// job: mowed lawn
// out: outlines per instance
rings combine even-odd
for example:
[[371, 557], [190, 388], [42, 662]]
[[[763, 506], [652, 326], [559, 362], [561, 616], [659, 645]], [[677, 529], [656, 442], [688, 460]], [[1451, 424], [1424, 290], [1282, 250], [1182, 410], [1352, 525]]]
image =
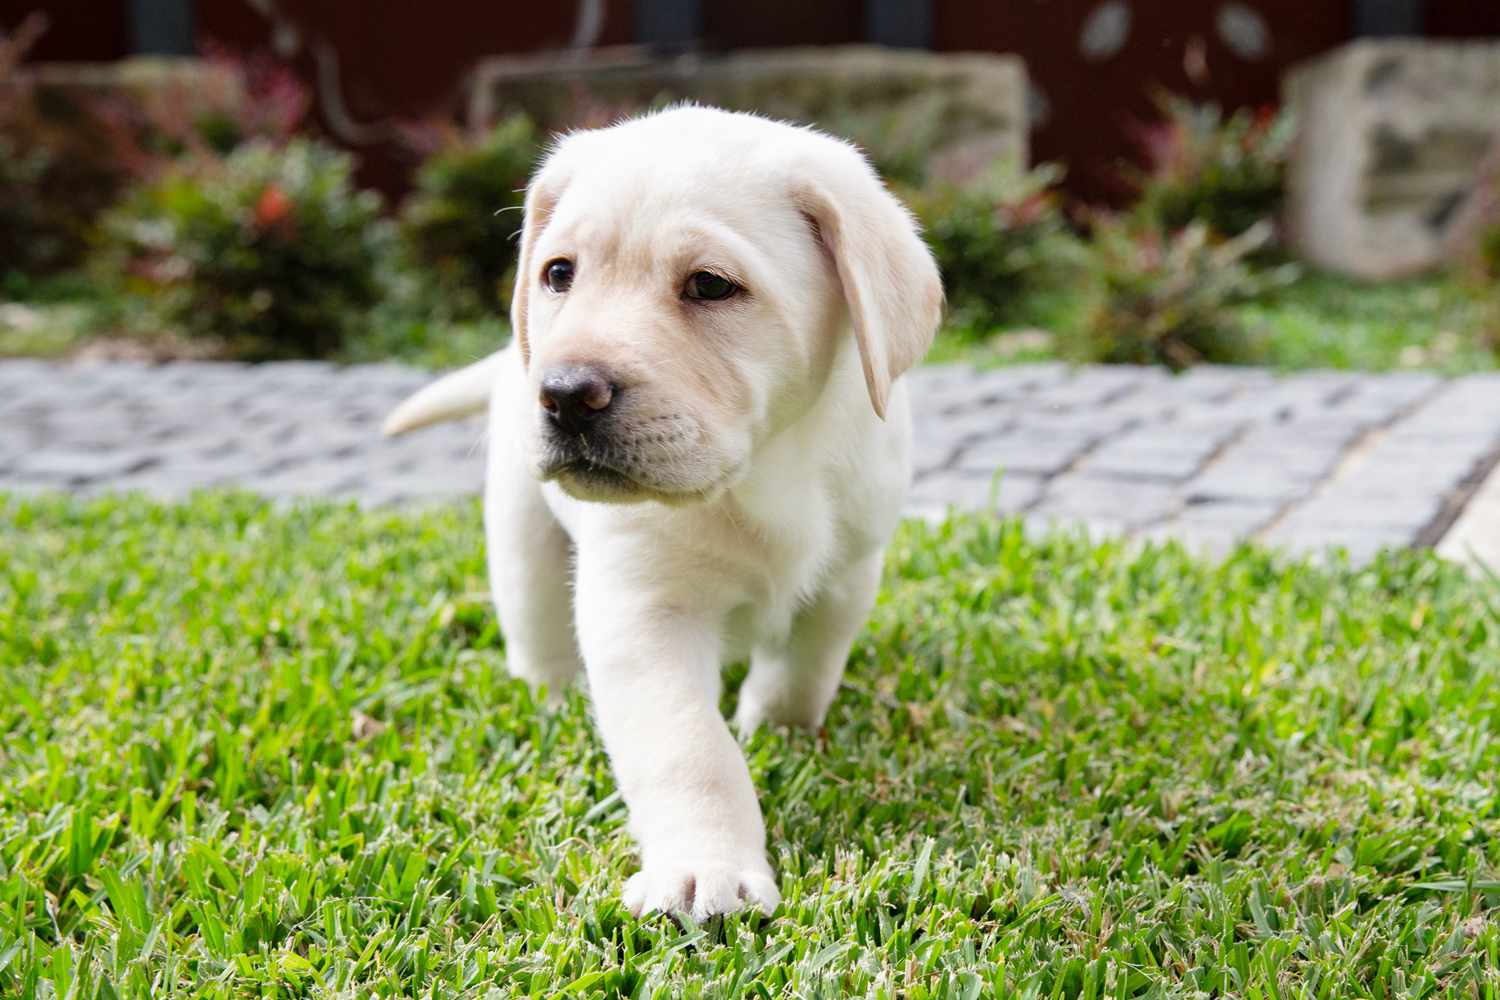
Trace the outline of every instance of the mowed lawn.
[[1248, 550], [1221, 564], [1067, 537], [1030, 541], [1017, 523], [974, 519], [905, 528], [891, 549], [887, 585], [823, 734], [758, 734], [748, 746], [786, 902], [771, 920], [738, 916], [700, 926], [629, 918], [617, 896], [634, 863], [621, 805], [581, 694], [551, 713], [504, 673], [504, 644], [487, 603], [478, 505], [400, 515], [329, 506], [278, 510], [242, 496], [208, 496], [176, 508], [132, 500], [0, 500], [0, 996], [1161, 997], [1500, 997], [1500, 587], [1421, 555], [1394, 555], [1365, 570], [1308, 568]]

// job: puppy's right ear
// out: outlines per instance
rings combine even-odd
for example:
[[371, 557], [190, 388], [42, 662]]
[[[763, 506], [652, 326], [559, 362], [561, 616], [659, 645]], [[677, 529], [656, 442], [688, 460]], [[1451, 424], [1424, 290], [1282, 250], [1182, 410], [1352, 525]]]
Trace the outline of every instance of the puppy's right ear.
[[565, 184], [565, 178], [554, 157], [540, 167], [528, 185], [524, 206], [524, 218], [511, 307], [511, 321], [513, 333], [519, 347], [523, 368], [529, 365], [530, 348], [528, 332], [528, 307], [531, 291], [541, 279], [536, 272], [537, 263], [534, 259], [536, 243], [552, 216]]
[[876, 414], [884, 420], [891, 384], [926, 355], [942, 319], [943, 291], [938, 269], [908, 210], [890, 193], [862, 155], [840, 143], [832, 154], [806, 165], [794, 187], [794, 197], [834, 267], [846, 303], [864, 371], [870, 402]]

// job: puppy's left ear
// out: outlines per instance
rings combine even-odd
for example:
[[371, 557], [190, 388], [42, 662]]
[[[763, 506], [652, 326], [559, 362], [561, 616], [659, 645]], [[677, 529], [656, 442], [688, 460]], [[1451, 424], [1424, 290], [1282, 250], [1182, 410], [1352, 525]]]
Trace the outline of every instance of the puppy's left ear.
[[838, 164], [839, 169], [807, 172], [816, 179], [798, 182], [795, 193], [800, 209], [814, 227], [821, 244], [832, 259], [850, 315], [872, 406], [883, 420], [891, 383], [926, 354], [941, 322], [943, 292], [938, 270], [909, 212], [885, 187], [871, 168], [850, 149], [856, 163]]

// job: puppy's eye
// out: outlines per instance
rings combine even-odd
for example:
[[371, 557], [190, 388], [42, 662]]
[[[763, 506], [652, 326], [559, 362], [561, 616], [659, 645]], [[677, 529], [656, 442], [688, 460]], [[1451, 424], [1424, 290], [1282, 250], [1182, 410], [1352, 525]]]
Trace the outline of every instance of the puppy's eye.
[[728, 279], [708, 271], [699, 271], [690, 276], [684, 289], [684, 294], [686, 298], [703, 301], [720, 301], [733, 296], [740, 288]]
[[558, 258], [548, 263], [544, 269], [543, 278], [544, 284], [552, 291], [556, 293], [562, 293], [567, 291], [573, 282], [575, 270], [573, 262], [564, 258]]

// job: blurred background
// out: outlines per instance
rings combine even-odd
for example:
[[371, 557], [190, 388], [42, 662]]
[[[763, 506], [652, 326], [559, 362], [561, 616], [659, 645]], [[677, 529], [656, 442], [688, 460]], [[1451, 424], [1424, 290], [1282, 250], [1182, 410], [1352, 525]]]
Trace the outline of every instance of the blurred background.
[[678, 0], [582, 0], [549, 5], [341, 0], [0, 0], [0, 355], [394, 359], [441, 367], [484, 353], [504, 332], [518, 193], [547, 134], [688, 98], [810, 122], [856, 140], [922, 219], [944, 270], [952, 312], [935, 358], [999, 362], [1047, 358], [1158, 363], [1176, 369], [1207, 361], [1304, 367], [1470, 369], [1494, 365], [1496, 115], [1500, 97], [1500, 4], [1467, 0], [1008, 0], [830, 0], [820, 3]]

